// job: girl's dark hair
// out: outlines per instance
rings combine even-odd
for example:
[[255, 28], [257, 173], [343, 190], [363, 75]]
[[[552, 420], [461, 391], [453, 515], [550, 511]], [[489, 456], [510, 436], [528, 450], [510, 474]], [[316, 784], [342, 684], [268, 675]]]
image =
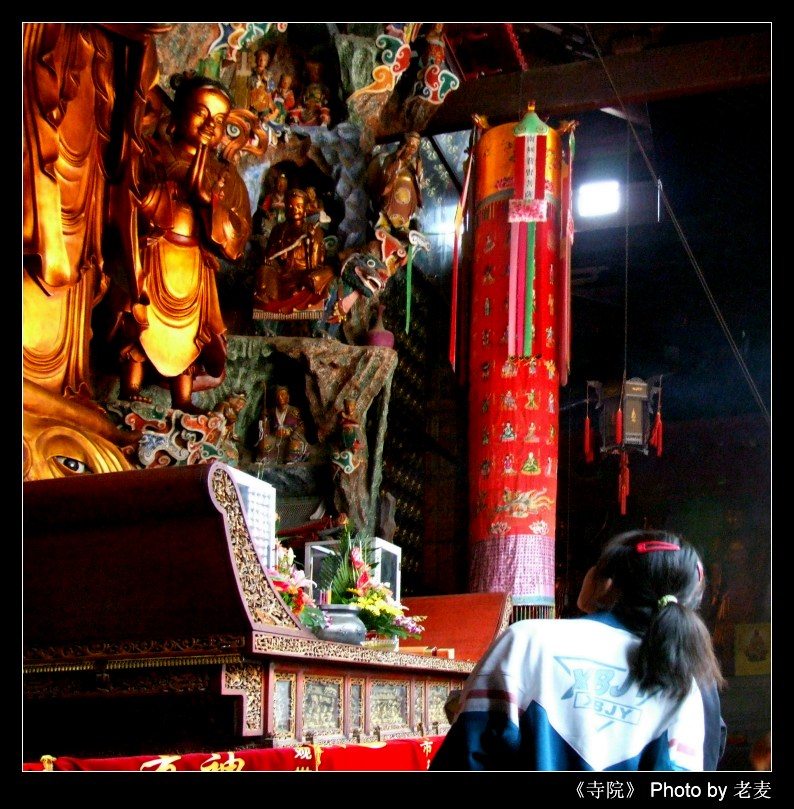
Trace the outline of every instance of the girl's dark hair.
[[690, 690], [694, 678], [700, 685], [722, 687], [724, 682], [708, 629], [697, 612], [703, 594], [705, 582], [702, 562], [694, 548], [677, 535], [666, 531], [635, 530], [616, 535], [605, 546], [595, 567], [597, 579], [612, 579], [610, 609], [628, 628], [643, 639], [631, 664], [633, 677], [644, 692], [659, 689], [676, 698], [683, 698]]

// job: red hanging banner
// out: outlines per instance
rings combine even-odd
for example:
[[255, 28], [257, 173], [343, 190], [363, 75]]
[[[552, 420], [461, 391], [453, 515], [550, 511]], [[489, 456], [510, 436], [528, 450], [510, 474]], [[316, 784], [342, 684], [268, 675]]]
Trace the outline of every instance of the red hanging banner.
[[456, 210], [454, 223], [453, 248], [452, 287], [450, 340], [449, 349], [449, 358], [452, 369], [456, 371], [457, 351], [457, 331], [459, 276], [459, 245], [463, 220], [468, 200], [468, 195], [470, 180], [474, 158], [473, 149], [475, 140], [476, 122], [469, 145], [469, 154], [466, 163], [465, 178], [460, 200]]
[[[538, 309], [535, 280], [537, 273], [538, 235], [536, 223], [547, 222], [549, 204], [547, 198], [547, 184], [547, 134], [553, 131], [534, 113], [534, 104], [531, 104], [527, 113], [514, 130], [514, 196], [510, 201], [508, 220], [519, 227], [511, 229], [511, 242], [515, 239], [519, 243], [515, 248], [511, 243], [510, 288], [517, 294], [507, 302], [511, 311], [510, 322], [515, 321], [515, 336], [508, 334], [508, 347], [510, 357], [520, 348], [520, 355], [526, 357], [538, 354], [534, 342]], [[516, 318], [511, 317], [514, 309]]]
[[567, 385], [571, 356], [571, 258], [574, 235], [572, 181], [575, 141], [574, 132], [577, 122], [567, 122], [562, 126], [563, 136], [561, 171], [561, 218], [560, 241], [559, 302], [560, 308], [560, 331], [558, 345], [558, 363], [561, 387]]

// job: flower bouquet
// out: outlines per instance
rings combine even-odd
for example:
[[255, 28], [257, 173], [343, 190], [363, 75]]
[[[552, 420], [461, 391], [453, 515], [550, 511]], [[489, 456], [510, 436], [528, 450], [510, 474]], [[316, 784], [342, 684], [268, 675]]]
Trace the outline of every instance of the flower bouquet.
[[377, 563], [373, 561], [371, 539], [361, 532], [353, 533], [351, 523], [347, 522], [341, 527], [338, 548], [331, 551], [324, 559], [317, 575], [317, 585], [329, 604], [349, 604], [359, 607], [361, 620], [367, 628], [367, 639], [379, 638], [392, 639], [419, 638], [425, 630], [421, 623], [426, 616], [406, 616], [407, 608], [394, 598], [389, 582], [374, 582], [373, 576]]
[[267, 570], [275, 589], [279, 592], [280, 596], [304, 626], [310, 629], [326, 626], [326, 617], [317, 606], [309, 592], [314, 583], [304, 575], [304, 571], [298, 568], [293, 550], [278, 544], [276, 550], [276, 565]]

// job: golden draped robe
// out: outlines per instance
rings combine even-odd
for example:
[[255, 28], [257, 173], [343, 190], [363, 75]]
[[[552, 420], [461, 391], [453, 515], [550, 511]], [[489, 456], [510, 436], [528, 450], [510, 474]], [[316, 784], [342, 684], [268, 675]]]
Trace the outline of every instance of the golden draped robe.
[[215, 277], [219, 267], [218, 255], [236, 262], [242, 255], [251, 231], [250, 205], [246, 188], [234, 166], [213, 157], [208, 160], [204, 181], [212, 191], [210, 205], [202, 205], [186, 197], [184, 180], [190, 169], [190, 159], [182, 155], [169, 142], [151, 139], [141, 175], [152, 179], [138, 209], [140, 261], [134, 268], [133, 291], [127, 303], [125, 333], [133, 340], [122, 349], [122, 355], [139, 360], [148, 359], [162, 377], [173, 377], [189, 371], [220, 379], [224, 373], [226, 354], [226, 329], [221, 314]]

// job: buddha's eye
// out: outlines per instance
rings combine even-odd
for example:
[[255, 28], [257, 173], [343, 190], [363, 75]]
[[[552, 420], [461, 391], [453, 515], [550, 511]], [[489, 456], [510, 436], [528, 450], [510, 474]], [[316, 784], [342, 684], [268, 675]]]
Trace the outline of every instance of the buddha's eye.
[[92, 474], [93, 470], [85, 463], [72, 457], [60, 455], [54, 456], [54, 460], [70, 472], [74, 474]]

